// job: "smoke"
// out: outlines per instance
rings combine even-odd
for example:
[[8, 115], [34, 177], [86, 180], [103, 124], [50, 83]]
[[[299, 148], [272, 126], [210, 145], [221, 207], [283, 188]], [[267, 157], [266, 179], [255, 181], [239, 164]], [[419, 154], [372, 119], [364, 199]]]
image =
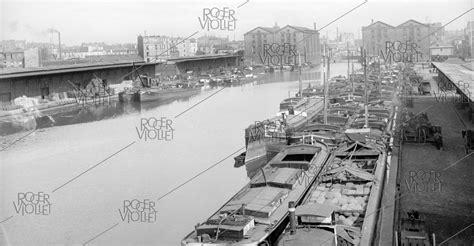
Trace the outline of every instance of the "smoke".
[[47, 31], [49, 33], [59, 33], [59, 31], [55, 29], [51, 28], [48, 28]]
[[21, 29], [18, 30], [19, 32], [28, 33], [33, 36], [37, 38], [43, 38], [47, 37], [52, 33], [57, 33], [58, 31], [52, 28], [44, 29], [40, 29], [33, 27], [32, 26], [28, 24], [24, 24]]
[[[4, 28], [5, 26], [5, 32], [3, 32], [3, 39], [16, 39], [21, 40], [25, 39], [33, 41], [47, 41], [52, 42], [52, 39], [55, 39], [59, 31], [53, 28], [44, 28], [33, 26], [29, 24], [18, 21], [11, 21], [5, 23]], [[0, 16], [0, 23], [2, 18]]]

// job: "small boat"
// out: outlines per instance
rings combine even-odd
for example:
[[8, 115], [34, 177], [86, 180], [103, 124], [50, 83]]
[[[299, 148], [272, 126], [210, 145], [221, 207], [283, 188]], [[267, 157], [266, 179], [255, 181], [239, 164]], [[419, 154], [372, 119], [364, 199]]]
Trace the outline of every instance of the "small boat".
[[[324, 96], [324, 88], [320, 87], [310, 87], [308, 86], [307, 88], [303, 89], [301, 93], [303, 97], [322, 96], [320, 97]], [[299, 97], [299, 93], [300, 92], [296, 93], [296, 96]]]
[[273, 71], [276, 72], [282, 72], [283, 71], [282, 68], [283, 70], [282, 66], [273, 66]]
[[118, 94], [119, 100], [119, 102], [132, 102], [139, 101], [138, 99], [138, 95], [136, 91], [132, 91], [128, 90], [127, 91], [123, 91]]
[[171, 88], [155, 88], [141, 88], [136, 90], [120, 92], [119, 95], [119, 102], [142, 102], [160, 100], [166, 100], [180, 97], [184, 96], [188, 96], [199, 93], [201, 91], [201, 87], [193, 87]]
[[288, 110], [290, 107], [297, 108], [306, 103], [307, 101], [308, 100], [304, 97], [292, 97], [290, 98], [284, 99], [280, 104], [280, 110]]
[[341, 83], [345, 84], [346, 82], [346, 77], [341, 75], [337, 76], [336, 76], [330, 79], [329, 82], [340, 83]]
[[296, 132], [303, 128], [306, 124], [312, 121], [323, 108], [323, 102], [322, 98], [312, 97], [310, 98], [296, 98], [294, 101], [286, 99], [280, 107], [285, 108], [291, 105], [293, 109], [284, 109], [278, 112], [277, 116], [271, 118], [261, 122], [258, 122], [247, 127], [245, 131], [246, 155], [245, 164], [249, 178], [251, 177], [285, 146], [288, 144], [290, 132]]
[[238, 76], [236, 75], [229, 75], [231, 76], [227, 76], [223, 79], [224, 83], [229, 84], [227, 85], [232, 84], [236, 84], [240, 82], [240, 80]]
[[201, 91], [201, 87], [189, 87], [185, 88], [179, 88], [161, 89], [149, 88], [142, 90], [139, 91], [137, 100], [141, 102], [152, 101], [160, 99], [161, 100], [165, 100], [169, 99], [183, 96], [187, 96], [199, 93]]
[[238, 168], [244, 165], [245, 165], [245, 160], [246, 152], [244, 152], [239, 155], [235, 157], [234, 158], [235, 161], [234, 166], [236, 168]]

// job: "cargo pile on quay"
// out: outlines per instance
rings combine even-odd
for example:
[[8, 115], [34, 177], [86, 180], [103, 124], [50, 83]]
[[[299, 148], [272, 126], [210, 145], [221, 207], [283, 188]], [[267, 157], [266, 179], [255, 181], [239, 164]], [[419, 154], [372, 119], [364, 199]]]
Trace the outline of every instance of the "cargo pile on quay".
[[[245, 165], [251, 181], [236, 194], [207, 220], [196, 225], [194, 230], [182, 240], [181, 245], [367, 245], [371, 245], [375, 240], [377, 232], [376, 225], [380, 217], [379, 212], [386, 175], [386, 166], [390, 164], [397, 118], [399, 86], [398, 81], [403, 78], [402, 65], [385, 67], [374, 66], [361, 77], [359, 72], [348, 77], [338, 76], [324, 83], [323, 90], [310, 87], [297, 93], [302, 97], [289, 98], [282, 101], [278, 116], [249, 126], [245, 132], [246, 152], [236, 157], [236, 167]], [[383, 83], [381, 78], [388, 76], [392, 78], [392, 83]]]

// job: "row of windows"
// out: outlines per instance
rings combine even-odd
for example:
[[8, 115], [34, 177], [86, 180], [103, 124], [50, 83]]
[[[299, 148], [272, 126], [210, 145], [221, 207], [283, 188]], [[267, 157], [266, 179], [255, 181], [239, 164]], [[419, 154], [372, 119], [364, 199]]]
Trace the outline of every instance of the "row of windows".
[[151, 50], [149, 49], [154, 47], [155, 50], [158, 50], [158, 46], [160, 49], [165, 49], [166, 47], [166, 45], [162, 44], [158, 45], [151, 46], [153, 45], [148, 45], [146, 46], [146, 50]]
[[[411, 32], [415, 32], [416, 29], [416, 32], [420, 32], [421, 30], [418, 26], [415, 30], [415, 28], [400, 28], [392, 31], [396, 32], [399, 31], [403, 31], [404, 33]], [[378, 35], [379, 34], [382, 33], [380, 32], [387, 33], [388, 31], [388, 29], [371, 29], [370, 32], [373, 36], [374, 35], [376, 31]]]
[[[259, 34], [255, 35], [257, 34], [252, 34], [252, 38], [255, 39], [256, 36], [261, 37], [262, 35], [265, 40], [267, 38], [267, 34]], [[289, 32], [285, 34], [286, 33], [280, 33], [280, 34], [282, 37], [286, 35], [287, 37], [291, 36], [291, 32], [290, 34], [288, 29], [287, 31]], [[295, 38], [297, 34], [297, 33], [298, 32], [294, 32], [292, 33]]]

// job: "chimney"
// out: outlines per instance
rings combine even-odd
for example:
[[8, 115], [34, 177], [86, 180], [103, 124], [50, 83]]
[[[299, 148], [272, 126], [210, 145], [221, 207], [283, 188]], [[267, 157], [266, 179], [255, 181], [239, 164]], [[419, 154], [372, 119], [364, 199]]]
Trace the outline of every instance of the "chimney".
[[312, 23], [314, 24], [314, 30], [316, 31], [317, 30], [316, 26], [316, 22]]
[[61, 42], [61, 36], [59, 30], [58, 32], [58, 41], [59, 39], [58, 45], [58, 49], [59, 57], [60, 61], [62, 59], [62, 55]]
[[375, 23], [374, 22], [373, 18], [372, 20], [371, 18], [371, 24]]

